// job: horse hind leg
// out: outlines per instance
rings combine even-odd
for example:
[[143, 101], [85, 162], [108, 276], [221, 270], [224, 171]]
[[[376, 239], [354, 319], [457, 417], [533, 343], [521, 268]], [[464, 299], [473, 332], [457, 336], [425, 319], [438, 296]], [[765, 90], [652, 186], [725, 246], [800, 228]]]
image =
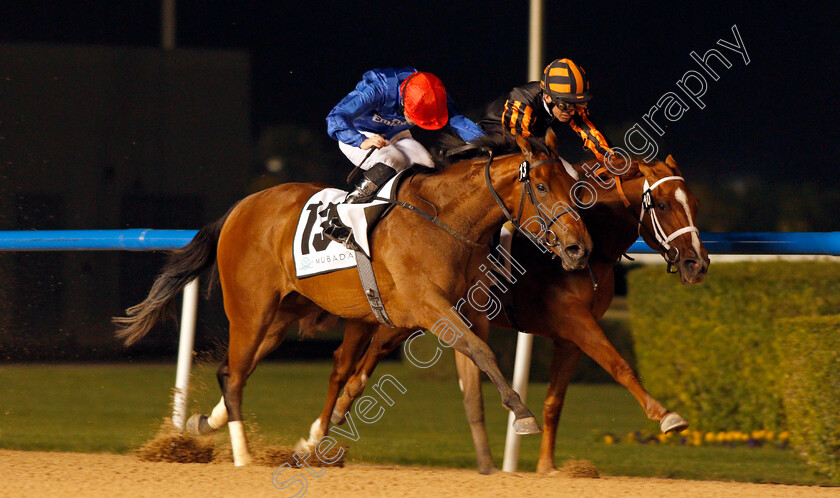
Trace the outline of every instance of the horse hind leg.
[[466, 416], [470, 428], [476, 454], [476, 461], [479, 473], [486, 475], [495, 473], [499, 471], [493, 461], [485, 424], [483, 399], [481, 381], [481, 371], [470, 359], [460, 353], [456, 353], [455, 358]]
[[370, 344], [360, 361], [356, 361], [357, 367], [355, 372], [346, 382], [343, 394], [337, 401], [330, 420], [336, 425], [343, 424], [353, 402], [363, 393], [367, 383], [379, 362], [392, 351], [405, 339], [410, 335], [411, 329], [404, 328], [396, 329], [380, 326], [376, 331]]
[[[233, 449], [235, 466], [247, 465], [250, 461], [241, 414], [241, 400], [245, 382], [261, 359], [281, 344], [289, 327], [300, 316], [283, 313], [278, 315], [269, 327], [265, 327], [252, 339], [247, 337], [243, 340], [234, 340], [235, 328], [231, 325], [231, 343], [227, 357], [216, 373], [223, 396], [209, 416], [194, 414], [187, 423], [187, 430], [194, 434], [210, 434], [227, 424], [231, 433], [231, 442]], [[264, 330], [273, 330], [268, 335]]]
[[557, 429], [567, 389], [582, 352], [578, 346], [569, 340], [557, 339], [554, 346], [554, 355], [550, 370], [550, 381], [543, 412], [543, 432], [537, 468], [537, 474], [547, 474], [555, 469], [554, 457]]
[[339, 393], [345, 386], [349, 377], [355, 369], [370, 339], [377, 326], [356, 321], [348, 321], [345, 328], [343, 343], [333, 352], [334, 364], [329, 381], [329, 386], [325, 405], [321, 413], [311, 426], [308, 439], [301, 438], [295, 446], [297, 452], [312, 452], [317, 444], [328, 432], [330, 423]]

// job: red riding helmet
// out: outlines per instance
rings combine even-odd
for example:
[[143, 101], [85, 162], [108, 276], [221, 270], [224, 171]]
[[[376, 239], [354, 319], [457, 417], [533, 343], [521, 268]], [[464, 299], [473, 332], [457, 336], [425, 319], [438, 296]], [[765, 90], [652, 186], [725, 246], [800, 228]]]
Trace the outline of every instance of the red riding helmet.
[[584, 102], [590, 100], [592, 96], [589, 90], [589, 83], [585, 71], [569, 59], [556, 59], [544, 69], [543, 77], [540, 83], [541, 88], [554, 100], [558, 100], [569, 103]]
[[400, 84], [400, 104], [406, 116], [423, 129], [436, 130], [442, 128], [448, 121], [447, 96], [445, 88], [440, 79], [431, 73], [421, 72], [414, 72]]

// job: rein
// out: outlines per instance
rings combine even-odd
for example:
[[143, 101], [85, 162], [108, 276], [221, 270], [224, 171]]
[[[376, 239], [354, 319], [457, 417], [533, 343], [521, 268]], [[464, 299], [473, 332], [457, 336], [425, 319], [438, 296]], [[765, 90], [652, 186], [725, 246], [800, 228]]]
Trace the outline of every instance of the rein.
[[550, 228], [559, 217], [565, 214], [573, 213], [573, 209], [567, 207], [547, 221], [539, 207], [530, 177], [530, 170], [544, 164], [559, 162], [559, 160], [550, 158], [538, 161], [533, 164], [523, 161], [519, 167], [519, 182], [523, 184], [518, 213], [515, 218], [507, 208], [492, 184], [490, 173], [490, 167], [494, 158], [492, 152], [485, 167], [485, 182], [491, 194], [507, 219], [517, 230], [530, 238], [535, 236], [523, 230], [520, 223], [524, 209], [526, 193], [540, 220], [545, 226], [544, 234], [536, 241], [549, 248], [558, 247], [557, 236]]
[[[376, 196], [374, 199], [385, 202], [393, 206], [399, 206], [424, 218], [436, 225], [458, 240], [474, 248], [480, 248], [484, 246], [469, 239], [457, 231], [440, 220], [436, 214], [433, 215], [409, 203], [403, 201]], [[412, 173], [410, 183], [418, 172], [416, 171]], [[429, 202], [424, 200], [424, 202]]]
[[432, 222], [460, 241], [472, 247], [478, 248], [483, 247], [481, 244], [474, 242], [447, 225], [434, 215], [432, 215], [413, 205], [399, 200], [392, 200], [379, 197], [375, 197], [375, 199], [387, 202], [393, 205], [399, 206], [407, 210], [415, 213]]
[[[558, 246], [556, 233], [548, 229], [558, 218], [565, 214], [573, 213], [573, 209], [566, 207], [547, 221], [538, 207], [538, 202], [530, 178], [530, 170], [541, 165], [560, 161], [551, 158], [538, 161], [533, 164], [523, 161], [519, 168], [519, 182], [523, 184], [522, 194], [518, 214], [515, 218], [506, 207], [498, 193], [492, 185], [490, 174], [490, 167], [494, 159], [492, 151], [490, 151], [488, 161], [485, 167], [485, 178], [488, 189], [508, 221], [510, 221], [517, 230], [533, 238], [533, 234], [527, 233], [522, 229], [520, 222], [524, 209], [526, 192], [540, 219], [546, 228], [546, 233], [539, 238], [538, 242], [550, 248]], [[399, 206], [430, 221], [460, 241], [472, 247], [479, 248], [484, 246], [469, 239], [443, 222], [437, 217], [407, 202], [376, 196], [374, 199], [393, 205]]]

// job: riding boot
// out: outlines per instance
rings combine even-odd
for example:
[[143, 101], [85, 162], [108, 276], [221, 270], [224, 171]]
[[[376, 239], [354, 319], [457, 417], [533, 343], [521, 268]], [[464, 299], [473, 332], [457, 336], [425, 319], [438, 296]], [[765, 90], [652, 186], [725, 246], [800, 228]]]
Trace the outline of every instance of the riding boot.
[[361, 203], [365, 203], [374, 197], [380, 186], [369, 179], [365, 176], [352, 192], [348, 193], [344, 202], [348, 204]]
[[383, 163], [377, 163], [365, 172], [362, 180], [353, 192], [349, 193], [345, 199], [345, 203], [365, 203], [371, 201], [378, 189], [396, 174], [395, 170], [389, 166]]

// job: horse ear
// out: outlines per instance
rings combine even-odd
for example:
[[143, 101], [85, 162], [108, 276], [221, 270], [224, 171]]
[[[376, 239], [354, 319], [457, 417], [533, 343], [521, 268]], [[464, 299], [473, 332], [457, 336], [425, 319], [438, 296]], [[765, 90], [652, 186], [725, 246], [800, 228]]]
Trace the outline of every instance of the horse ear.
[[551, 155], [555, 159], [560, 157], [559, 152], [557, 148], [557, 139], [556, 134], [553, 128], [549, 127], [546, 133], [545, 140], [546, 145]]
[[650, 179], [655, 176], [653, 168], [649, 165], [642, 161], [638, 161], [638, 166], [639, 170], [646, 178]]
[[666, 158], [665, 163], [673, 169], [677, 174], [682, 175], [673, 156], [669, 154]]
[[531, 162], [533, 161], [533, 152], [530, 144], [526, 138], [521, 135], [516, 135], [516, 141], [518, 145], [522, 152], [524, 160]]

